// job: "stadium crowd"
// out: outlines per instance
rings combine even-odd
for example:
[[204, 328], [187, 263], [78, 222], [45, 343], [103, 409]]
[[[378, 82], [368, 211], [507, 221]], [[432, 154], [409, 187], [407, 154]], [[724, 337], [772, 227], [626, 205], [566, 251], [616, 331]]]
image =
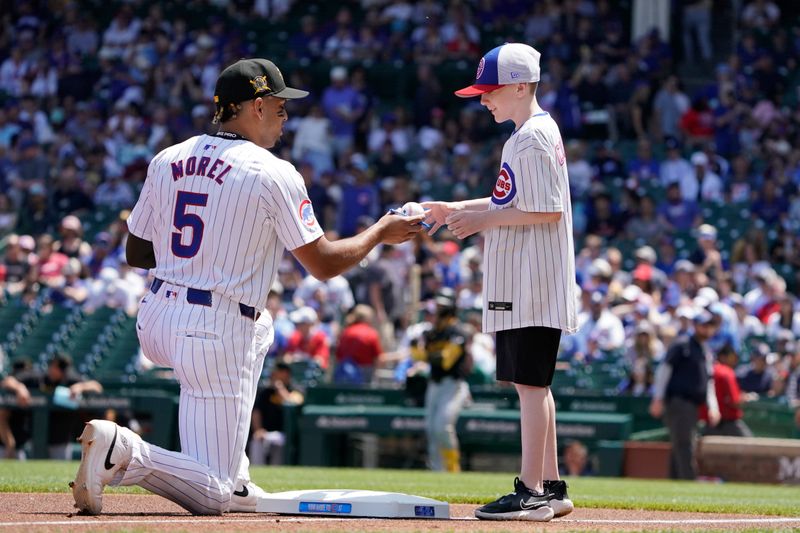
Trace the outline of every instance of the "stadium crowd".
[[[687, 2], [676, 36], [668, 43], [655, 29], [631, 41], [630, 15], [614, 0], [503, 0], [294, 2], [290, 0], [152, 2], [22, 1], [4, 3], [0, 41], [0, 286], [3, 300], [35, 305], [114, 306], [134, 315], [148, 275], [125, 264], [126, 217], [141, 188], [149, 160], [163, 148], [198, 133], [212, 131], [210, 94], [220, 69], [242, 56], [278, 54], [292, 85], [310, 89], [312, 97], [292, 103], [279, 155], [294, 162], [304, 179], [317, 215], [330, 238], [353, 235], [389, 208], [428, 198], [457, 200], [487, 194], [495, 182], [502, 143], [488, 141], [509, 131], [477, 111], [480, 104], [456, 102], [448, 88], [472, 77], [472, 67], [488, 44], [518, 39], [539, 48], [545, 61], [538, 101], [557, 118], [567, 145], [582, 304], [581, 331], [565, 341], [562, 360], [578, 366], [593, 361], [617, 362], [628, 371], [618, 388], [632, 394], [649, 395], [654, 367], [673, 338], [690, 330], [694, 315], [706, 308], [722, 325], [712, 342], [716, 350], [728, 344], [740, 353], [739, 379], [744, 392], [800, 403], [800, 306], [794, 293], [800, 286], [800, 90], [800, 18], [769, 0], [751, 0], [737, 17], [735, 46], [716, 51], [709, 24], [713, 1]], [[287, 254], [267, 306], [276, 323], [273, 359], [312, 359], [336, 381], [403, 380], [409, 345], [424, 327], [417, 324], [440, 287], [455, 288], [463, 318], [475, 329], [471, 344], [478, 372], [492, 376], [492, 337], [480, 334], [482, 237], [462, 242], [444, 231], [397, 247], [383, 246], [349, 274], [322, 283], [304, 273]], [[421, 281], [419, 295], [408, 290], [412, 269]]]

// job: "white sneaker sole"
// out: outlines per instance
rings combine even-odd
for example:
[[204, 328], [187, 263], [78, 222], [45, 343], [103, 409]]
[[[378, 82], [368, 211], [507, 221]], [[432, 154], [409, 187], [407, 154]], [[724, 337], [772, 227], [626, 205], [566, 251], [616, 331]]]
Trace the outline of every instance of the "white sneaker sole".
[[488, 520], [525, 521], [548, 522], [554, 518], [554, 513], [552, 508], [548, 506], [544, 506], [537, 509], [531, 510], [526, 510], [504, 513], [487, 513], [476, 510], [474, 515], [478, 518]]
[[113, 476], [119, 466], [106, 471], [104, 464], [105, 458], [116, 434], [116, 424], [108, 421], [93, 420], [87, 423], [81, 435], [77, 440], [81, 443], [81, 462], [75, 480], [70, 484], [75, 502], [75, 507], [81, 512], [93, 515], [99, 514], [102, 509], [102, 494], [103, 488]]
[[558, 500], [556, 499], [550, 500], [549, 505], [553, 509], [555, 518], [562, 517], [567, 515], [571, 513], [574, 509], [574, 505], [572, 501], [567, 498], [562, 499], [564, 500]]

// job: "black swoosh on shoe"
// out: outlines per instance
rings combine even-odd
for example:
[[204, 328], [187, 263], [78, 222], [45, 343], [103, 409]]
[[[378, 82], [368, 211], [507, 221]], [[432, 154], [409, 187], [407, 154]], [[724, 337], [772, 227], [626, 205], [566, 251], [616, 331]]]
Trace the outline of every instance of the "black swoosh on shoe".
[[234, 490], [233, 495], [240, 497], [247, 497], [249, 493], [249, 492], [246, 485], [244, 485], [241, 491], [235, 491]]
[[115, 425], [115, 433], [113, 437], [105, 459], [104, 466], [106, 470], [109, 470], [116, 466], [114, 463], [111, 463], [111, 456], [115, 446], [117, 435], [118, 429]]

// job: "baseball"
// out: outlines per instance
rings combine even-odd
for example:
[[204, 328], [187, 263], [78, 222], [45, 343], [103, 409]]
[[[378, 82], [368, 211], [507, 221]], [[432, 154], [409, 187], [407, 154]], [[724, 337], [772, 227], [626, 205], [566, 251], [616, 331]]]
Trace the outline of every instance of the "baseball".
[[419, 203], [411, 201], [413, 202], [408, 202], [402, 206], [403, 213], [407, 216], [411, 216], [420, 214], [424, 214], [425, 210]]

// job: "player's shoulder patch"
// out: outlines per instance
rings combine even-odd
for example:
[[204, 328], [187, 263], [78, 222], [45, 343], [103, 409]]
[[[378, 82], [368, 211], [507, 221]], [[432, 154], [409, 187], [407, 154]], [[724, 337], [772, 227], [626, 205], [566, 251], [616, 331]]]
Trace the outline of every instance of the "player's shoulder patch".
[[309, 199], [305, 199], [300, 202], [298, 209], [298, 214], [303, 226], [307, 231], [312, 232], [316, 231], [317, 223], [313, 209], [313, 205]]
[[517, 191], [515, 175], [509, 164], [505, 162], [502, 165], [492, 193], [492, 203], [499, 205], [507, 205], [516, 195]]

